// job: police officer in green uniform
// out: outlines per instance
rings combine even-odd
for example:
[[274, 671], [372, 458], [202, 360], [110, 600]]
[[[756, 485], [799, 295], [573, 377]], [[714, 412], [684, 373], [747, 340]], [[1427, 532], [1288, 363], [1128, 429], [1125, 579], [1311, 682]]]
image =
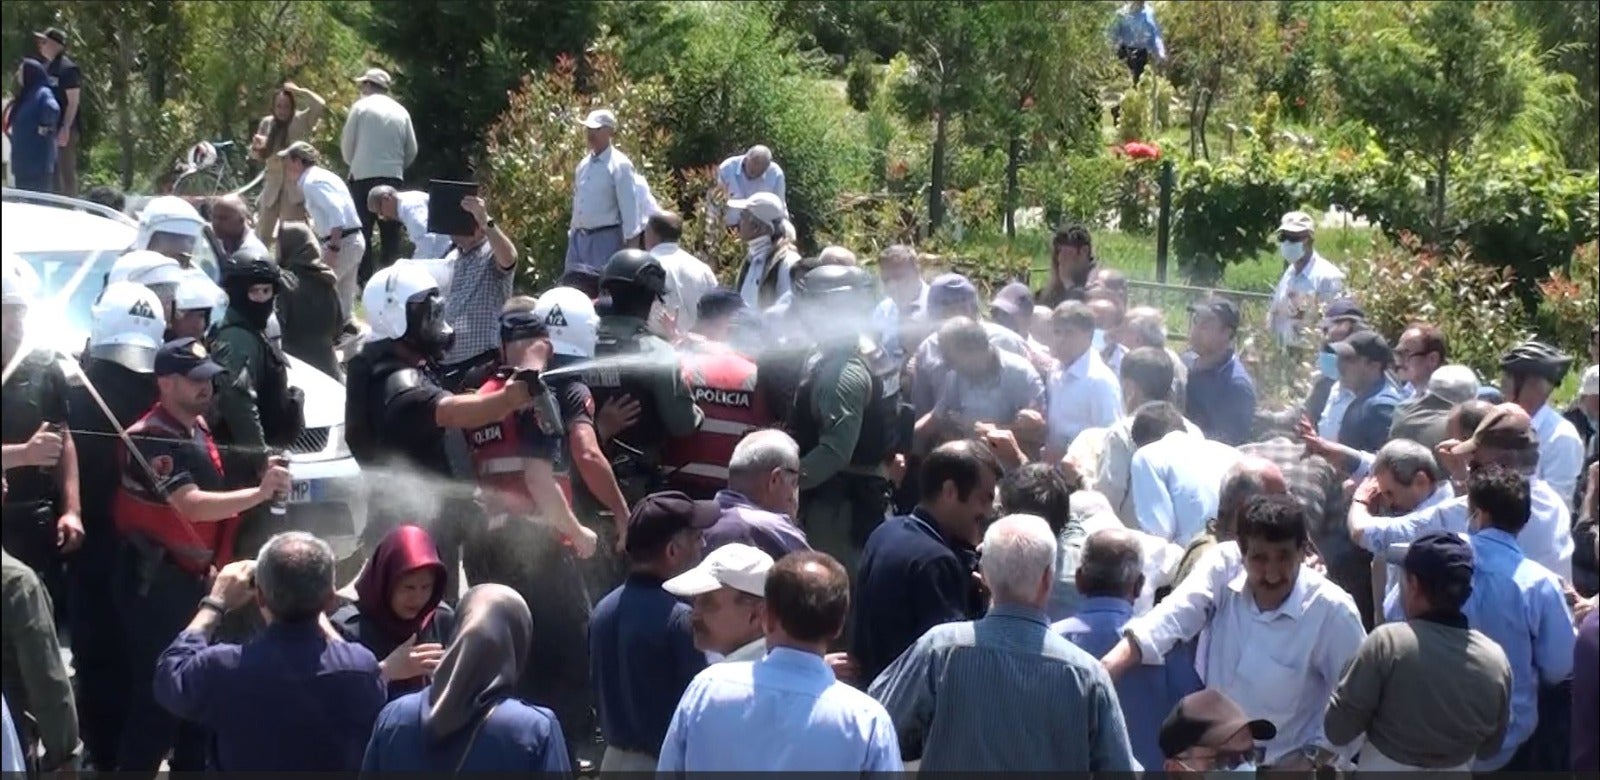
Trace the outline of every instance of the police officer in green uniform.
[[[209, 422], [222, 451], [229, 488], [248, 486], [264, 468], [269, 454], [287, 447], [303, 431], [303, 396], [299, 389], [288, 386], [287, 358], [281, 350], [266, 338], [265, 332], [278, 295], [286, 283], [274, 258], [257, 248], [245, 247], [222, 263], [219, 280], [230, 301], [212, 339], [212, 355], [227, 370], [217, 390], [215, 408]], [[262, 505], [244, 514], [235, 546], [240, 556], [252, 557], [268, 537], [284, 528], [275, 527], [268, 508]]]
[[[639, 404], [637, 420], [602, 444], [629, 507], [662, 487], [661, 454], [667, 438], [687, 436], [697, 430], [703, 418], [684, 380], [677, 353], [669, 343], [648, 331], [651, 308], [663, 299], [666, 288], [666, 273], [658, 261], [643, 250], [625, 249], [613, 254], [601, 271], [601, 292], [610, 302], [601, 317], [594, 363], [582, 369], [582, 379], [592, 392], [597, 409], [625, 395]], [[603, 509], [586, 488], [575, 486], [575, 504], [580, 518], [601, 536], [600, 552], [590, 560], [590, 593], [597, 598], [619, 585], [623, 571], [618, 554], [622, 543], [612, 521], [601, 518]]]
[[874, 286], [870, 273], [857, 267], [828, 265], [814, 269], [801, 278], [794, 291], [797, 314], [817, 343], [805, 360], [786, 427], [801, 446], [800, 521], [812, 546], [834, 556], [853, 574], [860, 551], [871, 532], [883, 520], [889, 505], [890, 485], [884, 465], [902, 448], [910, 425], [900, 403], [899, 366], [891, 355], [867, 335], [873, 330], [863, 326], [872, 307]]

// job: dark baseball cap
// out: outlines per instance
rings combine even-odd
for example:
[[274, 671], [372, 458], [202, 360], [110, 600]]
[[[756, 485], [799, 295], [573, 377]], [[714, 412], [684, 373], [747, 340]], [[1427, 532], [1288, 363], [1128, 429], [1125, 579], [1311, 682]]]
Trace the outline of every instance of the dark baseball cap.
[[976, 306], [978, 302], [978, 293], [976, 288], [967, 277], [956, 273], [946, 273], [935, 277], [928, 287], [927, 304], [930, 309], [944, 309], [956, 307]]
[[1249, 720], [1237, 704], [1218, 690], [1208, 688], [1183, 697], [1161, 725], [1158, 740], [1164, 756], [1171, 759], [1194, 747], [1219, 748], [1240, 731], [1248, 729], [1254, 741], [1265, 741], [1273, 739], [1277, 733], [1275, 726], [1267, 720]]
[[1240, 322], [1240, 316], [1237, 306], [1230, 300], [1218, 297], [1210, 297], [1192, 304], [1188, 307], [1190, 312], [1196, 314], [1207, 314], [1216, 318], [1224, 325], [1234, 330], [1238, 329]]
[[1326, 327], [1342, 320], [1366, 320], [1366, 313], [1353, 298], [1340, 298], [1330, 303], [1325, 310], [1321, 325]]
[[181, 375], [193, 380], [208, 380], [223, 372], [224, 368], [213, 360], [203, 343], [193, 338], [182, 338], [165, 343], [158, 351], [154, 360], [154, 373], [156, 377]]
[[58, 44], [64, 48], [68, 46], [68, 40], [67, 35], [61, 28], [55, 27], [51, 27], [41, 31], [37, 31], [33, 33], [35, 38], [39, 38], [48, 39]]
[[1354, 333], [1342, 340], [1331, 345], [1332, 351], [1340, 357], [1361, 357], [1387, 366], [1393, 363], [1393, 353], [1383, 336], [1376, 331], [1364, 330]]
[[1532, 430], [1530, 416], [1523, 410], [1514, 404], [1500, 403], [1487, 413], [1469, 439], [1455, 445], [1450, 452], [1457, 455], [1470, 454], [1480, 447], [1489, 447], [1495, 449], [1520, 451], [1537, 448], [1537, 441]]
[[634, 506], [629, 518], [625, 547], [630, 555], [649, 552], [661, 548], [675, 535], [687, 529], [705, 529], [715, 523], [720, 513], [718, 503], [711, 501], [696, 501], [680, 491], [663, 491], [648, 495]]
[[1034, 295], [1027, 285], [1020, 282], [1013, 282], [1004, 286], [995, 296], [990, 304], [991, 308], [996, 309], [1014, 317], [1031, 317], [1034, 306]]
[[1471, 586], [1474, 569], [1474, 555], [1469, 543], [1456, 533], [1429, 533], [1411, 542], [1405, 554], [1403, 564], [1404, 570], [1421, 580], [1446, 585]]

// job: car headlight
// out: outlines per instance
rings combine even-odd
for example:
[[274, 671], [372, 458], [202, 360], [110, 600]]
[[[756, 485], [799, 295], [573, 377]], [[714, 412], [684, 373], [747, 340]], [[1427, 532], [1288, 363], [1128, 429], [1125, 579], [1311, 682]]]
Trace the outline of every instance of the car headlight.
[[344, 436], [345, 424], [336, 424], [329, 427], [329, 443], [334, 458], [354, 457]]

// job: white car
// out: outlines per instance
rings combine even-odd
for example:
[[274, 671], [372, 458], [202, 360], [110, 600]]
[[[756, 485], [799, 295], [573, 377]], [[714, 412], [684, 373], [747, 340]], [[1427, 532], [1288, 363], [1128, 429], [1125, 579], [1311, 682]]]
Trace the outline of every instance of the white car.
[[[0, 249], [28, 261], [41, 280], [40, 298], [54, 297], [86, 262], [94, 264], [78, 287], [59, 305], [31, 307], [28, 317], [30, 333], [53, 333], [51, 346], [64, 355], [78, 355], [87, 342], [91, 307], [114, 260], [135, 242], [137, 223], [130, 217], [103, 206], [64, 197], [5, 189], [0, 207]], [[359, 467], [344, 440], [344, 386], [337, 380], [290, 355], [288, 380], [305, 394], [305, 430], [289, 447], [293, 487], [285, 530], [305, 530], [327, 541], [341, 560], [357, 553], [366, 517], [366, 494]], [[197, 242], [194, 263], [215, 277], [218, 270], [215, 249], [208, 241]], [[67, 367], [69, 379], [81, 381], [74, 365]]]

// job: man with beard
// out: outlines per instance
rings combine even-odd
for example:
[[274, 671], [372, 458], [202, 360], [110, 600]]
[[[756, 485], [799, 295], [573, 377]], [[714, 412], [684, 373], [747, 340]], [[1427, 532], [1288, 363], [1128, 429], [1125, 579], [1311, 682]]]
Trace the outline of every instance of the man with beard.
[[949, 440], [969, 437], [979, 423], [1008, 428], [1025, 422], [1018, 420], [1019, 414], [1027, 409], [1042, 413], [1045, 407], [1044, 385], [1033, 365], [1026, 358], [1001, 350], [990, 343], [986, 332], [977, 321], [964, 317], [956, 317], [944, 323], [939, 330], [939, 349], [944, 363], [952, 369], [947, 375], [934, 408], [917, 419], [914, 430], [921, 451]]
[[[111, 510], [119, 473], [116, 457], [119, 445], [116, 432], [132, 425], [157, 402], [157, 385], [151, 371], [166, 328], [160, 301], [149, 288], [130, 282], [110, 283], [92, 310], [93, 323], [82, 365], [83, 380], [68, 391], [68, 424], [80, 434], [82, 515], [85, 526], [84, 542], [69, 570], [73, 607], [69, 615], [74, 647], [73, 659], [81, 730], [90, 769], [114, 770], [127, 700], [126, 677], [121, 671], [123, 642], [122, 625], [114, 606], [112, 578], [119, 544]], [[109, 408], [103, 410], [90, 390], [96, 391]]]
[[116, 559], [111, 590], [125, 636], [120, 648], [127, 688], [126, 728], [120, 737], [117, 770], [154, 774], [170, 751], [173, 771], [196, 771], [202, 767], [205, 741], [198, 724], [182, 723], [154, 701], [152, 679], [157, 657], [183, 627], [204, 595], [208, 572], [235, 559], [234, 538], [239, 514], [290, 490], [289, 473], [283, 466], [268, 466], [256, 486], [227, 490], [218, 451], [202, 415], [211, 407], [214, 379], [224, 371], [200, 342], [184, 338], [164, 344], [153, 360], [159, 391], [159, 402], [127, 430], [134, 446], [121, 452], [120, 485], [112, 509], [118, 532], [125, 542]]
[[[259, 472], [267, 459], [269, 448], [283, 449], [304, 429], [302, 393], [288, 384], [286, 355], [266, 338], [265, 331], [284, 281], [276, 261], [264, 252], [252, 254], [247, 249], [224, 261], [220, 277], [230, 303], [212, 342], [217, 360], [228, 373], [219, 390], [213, 425], [216, 436], [227, 448], [225, 472], [234, 476], [227, 480], [231, 487], [241, 487], [237, 480]], [[245, 515], [237, 544], [241, 554], [250, 557], [275, 530], [265, 526], [271, 519], [258, 512]]]

